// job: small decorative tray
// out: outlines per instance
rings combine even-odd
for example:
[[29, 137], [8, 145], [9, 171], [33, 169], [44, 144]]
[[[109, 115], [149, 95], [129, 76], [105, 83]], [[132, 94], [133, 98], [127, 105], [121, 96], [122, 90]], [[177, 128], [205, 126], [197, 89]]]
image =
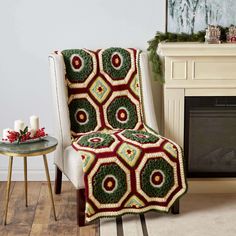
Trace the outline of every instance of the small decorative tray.
[[43, 140], [48, 136], [43, 136], [45, 137], [34, 138], [36, 139], [30, 139], [23, 142], [18, 143], [18, 141], [15, 141], [11, 143], [9, 140], [6, 140], [6, 141], [1, 138], [3, 137], [0, 137], [0, 144], [10, 144], [8, 145], [17, 144], [25, 144], [38, 142]]

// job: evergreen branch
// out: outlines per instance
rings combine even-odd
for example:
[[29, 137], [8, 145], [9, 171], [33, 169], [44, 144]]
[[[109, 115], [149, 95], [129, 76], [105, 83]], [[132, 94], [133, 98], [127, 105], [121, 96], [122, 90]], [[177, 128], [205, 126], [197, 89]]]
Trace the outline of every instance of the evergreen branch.
[[[149, 59], [154, 77], [154, 79], [158, 81], [162, 84], [164, 83], [164, 77], [162, 68], [162, 64], [159, 56], [157, 53], [157, 51], [159, 43], [164, 41], [169, 42], [204, 42], [205, 40], [205, 31], [200, 31], [196, 33], [191, 34], [181, 33], [180, 34], [167, 32], [168, 33], [163, 33], [158, 31], [153, 39], [149, 40], [148, 43], [149, 45], [147, 49], [149, 55]], [[219, 26], [221, 31], [221, 36], [220, 40], [224, 42], [226, 41], [226, 33], [229, 29], [224, 27]]]

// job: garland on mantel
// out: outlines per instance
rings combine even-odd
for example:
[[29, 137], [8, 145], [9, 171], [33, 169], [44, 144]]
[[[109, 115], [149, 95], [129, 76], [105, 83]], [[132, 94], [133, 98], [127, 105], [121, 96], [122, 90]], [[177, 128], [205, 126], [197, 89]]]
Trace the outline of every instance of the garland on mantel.
[[[158, 31], [155, 36], [154, 38], [149, 41], [148, 42], [149, 46], [147, 50], [148, 50], [149, 54], [149, 60], [151, 63], [154, 79], [159, 81], [162, 85], [165, 82], [164, 79], [162, 67], [160, 58], [158, 54], [157, 55], [157, 50], [159, 43], [164, 41], [167, 42], [204, 42], [205, 40], [205, 31], [200, 31], [196, 33], [192, 34], [181, 33], [179, 34], [167, 32], [168, 33], [163, 33]], [[226, 34], [228, 31], [228, 27], [223, 27], [219, 26], [221, 31], [221, 36], [220, 40], [223, 42], [226, 42]]]

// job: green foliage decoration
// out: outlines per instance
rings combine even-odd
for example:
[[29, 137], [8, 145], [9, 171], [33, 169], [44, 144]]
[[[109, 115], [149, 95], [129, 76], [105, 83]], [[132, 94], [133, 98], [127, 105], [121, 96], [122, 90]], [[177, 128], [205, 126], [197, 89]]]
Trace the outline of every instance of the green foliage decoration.
[[[147, 49], [149, 57], [149, 60], [151, 64], [153, 75], [155, 80], [157, 80], [162, 84], [165, 82], [162, 68], [162, 64], [159, 56], [157, 53], [158, 46], [160, 42], [204, 42], [205, 40], [205, 29], [204, 31], [200, 31], [196, 33], [191, 34], [181, 33], [180, 34], [167, 32], [165, 33], [158, 31], [153, 39], [149, 40], [148, 43], [149, 45]], [[219, 26], [219, 27], [221, 31], [221, 36], [220, 40], [223, 42], [226, 42], [226, 34], [228, 30], [228, 27], [223, 27]]]

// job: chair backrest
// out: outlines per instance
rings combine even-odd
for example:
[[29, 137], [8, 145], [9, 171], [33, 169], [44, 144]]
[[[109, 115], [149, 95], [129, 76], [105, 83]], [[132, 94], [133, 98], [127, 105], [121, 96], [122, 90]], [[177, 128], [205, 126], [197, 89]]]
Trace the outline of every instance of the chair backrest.
[[[58, 147], [55, 153], [55, 162], [62, 171], [64, 167], [63, 161], [64, 163], [63, 153], [65, 148], [71, 144], [71, 128], [70, 115], [68, 105], [70, 95], [67, 86], [69, 82], [65, 83], [66, 66], [66, 61], [61, 53], [52, 53], [49, 57], [51, 80], [52, 94], [54, 105], [54, 133], [58, 140]], [[156, 120], [153, 102], [153, 99], [150, 80], [151, 80], [149, 70], [148, 57], [146, 53], [142, 52], [140, 55], [140, 70], [136, 72], [141, 76], [141, 87], [143, 96], [142, 98], [144, 119], [146, 124], [158, 132], [158, 128]], [[109, 94], [112, 96], [113, 92]], [[76, 65], [79, 62], [75, 62]]]
[[65, 50], [61, 52], [64, 59], [66, 70], [66, 80], [68, 88], [68, 102], [71, 127], [71, 134], [74, 138], [79, 136], [84, 133], [107, 129], [139, 129], [143, 128], [142, 115], [142, 106], [140, 90], [141, 83], [139, 69], [140, 51], [135, 49], [113, 48], [94, 51], [82, 49], [75, 49]]

